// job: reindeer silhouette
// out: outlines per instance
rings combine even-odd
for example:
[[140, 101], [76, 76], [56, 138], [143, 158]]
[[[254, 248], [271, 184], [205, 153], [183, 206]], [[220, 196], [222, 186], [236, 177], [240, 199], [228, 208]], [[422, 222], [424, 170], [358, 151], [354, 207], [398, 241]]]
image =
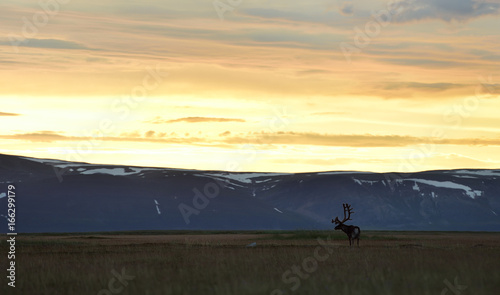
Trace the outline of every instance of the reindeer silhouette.
[[[338, 225], [333, 229], [337, 230], [341, 230], [345, 233], [346, 233], [349, 239], [349, 243], [351, 247], [353, 243], [354, 245], [354, 240], [358, 239], [357, 240], [357, 244], [359, 247], [359, 240], [361, 232], [360, 228], [357, 226], [349, 225], [345, 225], [344, 222], [351, 220], [350, 217], [351, 213], [355, 213], [352, 210], [351, 206], [348, 204], [343, 204], [344, 212], [344, 217], [342, 221], [340, 221], [337, 216], [334, 221], [332, 218], [332, 223], [334, 223]], [[347, 212], [347, 216], [346, 218], [346, 214]]]

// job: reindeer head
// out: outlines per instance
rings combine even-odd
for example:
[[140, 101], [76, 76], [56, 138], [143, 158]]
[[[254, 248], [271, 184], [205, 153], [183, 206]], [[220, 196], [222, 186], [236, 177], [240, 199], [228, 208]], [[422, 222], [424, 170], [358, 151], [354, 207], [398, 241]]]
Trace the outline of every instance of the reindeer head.
[[334, 221], [332, 218], [332, 223], [338, 224], [337, 225], [334, 229], [337, 230], [343, 229], [342, 228], [343, 223], [349, 220], [351, 220], [350, 217], [351, 213], [355, 213], [352, 210], [351, 206], [348, 204], [343, 204], [344, 213], [344, 217], [342, 221], [339, 220], [337, 216]]

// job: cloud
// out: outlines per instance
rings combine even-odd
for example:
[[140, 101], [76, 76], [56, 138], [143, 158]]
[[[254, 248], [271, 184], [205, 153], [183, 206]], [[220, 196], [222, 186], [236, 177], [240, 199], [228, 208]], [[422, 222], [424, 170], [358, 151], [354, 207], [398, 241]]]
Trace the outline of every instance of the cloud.
[[402, 147], [423, 144], [450, 145], [500, 146], [500, 138], [496, 139], [473, 138], [451, 139], [444, 139], [425, 137], [418, 137], [402, 135], [379, 135], [365, 134], [361, 135], [357, 134], [346, 135], [332, 134], [324, 134], [309, 132], [280, 132], [270, 133], [263, 132], [248, 134], [244, 136], [236, 136], [227, 138], [224, 142], [232, 144], [277, 144], [300, 145], [334, 146], [339, 147]]
[[348, 112], [344, 112], [338, 111], [340, 112], [317, 112], [310, 114], [313, 115], [322, 116], [339, 115], [344, 115], [349, 114]]
[[311, 69], [309, 70], [305, 70], [297, 71], [297, 75], [299, 76], [316, 75], [330, 74], [332, 72], [325, 70]]
[[138, 132], [123, 133], [122, 136], [110, 137], [84, 137], [66, 136], [60, 133], [52, 131], [42, 131], [29, 133], [8, 135], [0, 135], [3, 139], [26, 140], [37, 142], [74, 141], [94, 141], [131, 142], [169, 143], [182, 144], [205, 145], [209, 144], [212, 146], [218, 144], [234, 145], [244, 144], [267, 145], [279, 144], [280, 145], [305, 145], [347, 147], [402, 147], [423, 144], [450, 145], [489, 146], [500, 146], [500, 138], [467, 138], [445, 139], [426, 137], [418, 137], [402, 135], [389, 135], [355, 134], [346, 135], [338, 134], [323, 134], [311, 132], [250, 132], [245, 134], [233, 135], [229, 131], [219, 134], [219, 137], [208, 138], [191, 136], [187, 132], [183, 138], [174, 133], [167, 135], [165, 133], [157, 134], [151, 130], [142, 135]]
[[155, 119], [151, 121], [148, 122], [151, 123], [156, 124], [173, 123], [181, 122], [194, 123], [215, 122], [246, 122], [246, 121], [242, 119], [228, 118], [222, 118], [202, 117], [186, 117], [182, 118], [169, 120]]
[[338, 158], [285, 158], [275, 159], [271, 162], [283, 164], [294, 163], [305, 165], [313, 165], [322, 166], [329, 165], [327, 166], [344, 165], [349, 165], [358, 163], [361, 161], [366, 164], [378, 164], [378, 165], [382, 164], [387, 163], [387, 159], [379, 158], [361, 158], [363, 159], [353, 157], [351, 158], [340, 157]]
[[470, 157], [464, 155], [453, 153], [449, 154], [439, 154], [428, 160], [435, 166], [438, 167], [452, 167], [456, 168], [471, 167], [490, 167], [494, 161], [488, 161]]
[[428, 68], [440, 69], [445, 68], [455, 68], [466, 67], [467, 65], [466, 61], [454, 60], [442, 60], [436, 58], [432, 60], [432, 57], [419, 57], [397, 58], [391, 57], [393, 58], [381, 58], [380, 61], [390, 64], [415, 67]]
[[164, 143], [191, 144], [204, 143], [206, 140], [202, 138], [192, 137], [178, 137], [175, 133], [170, 136], [172, 137], [166, 137], [166, 133], [157, 133], [151, 130], [144, 133], [144, 137], [138, 131], [123, 133], [119, 136], [96, 137], [74, 136], [67, 136], [55, 131], [43, 131], [28, 133], [24, 133], [8, 135], [0, 135], [0, 139], [25, 140], [36, 142], [60, 142], [64, 141], [69, 142], [84, 142], [88, 141], [93, 142], [97, 141], [116, 142], [141, 142]]
[[51, 131], [39, 131], [37, 132], [20, 134], [10, 135], [0, 135], [0, 138], [8, 139], [27, 140], [34, 142], [46, 142], [61, 141], [72, 140], [75, 138], [73, 137], [68, 137], [61, 134], [57, 132]]
[[[64, 40], [56, 39], [36, 39], [33, 38], [29, 39], [25, 39], [16, 46], [25, 47], [40, 48], [63, 49], [77, 49], [92, 50], [92, 49], [82, 44], [76, 42]], [[0, 45], [13, 45], [11, 41], [4, 40], [0, 40]]]
[[21, 114], [12, 113], [0, 112], [0, 116], [18, 116]]
[[500, 84], [498, 83], [490, 83], [487, 81], [483, 82], [481, 82], [480, 86], [479, 93], [487, 95], [489, 95], [493, 98], [494, 98], [498, 95], [500, 95]]
[[339, 6], [339, 10], [340, 14], [344, 15], [345, 16], [352, 16], [354, 13], [354, 6], [352, 2], [346, 2], [348, 1], [341, 3]]
[[401, 12], [397, 14], [396, 21], [399, 22], [407, 22], [432, 19], [437, 19], [449, 22], [455, 21], [460, 22], [465, 22], [478, 17], [489, 15], [497, 15], [500, 11], [500, 1], [496, 0], [421, 0], [417, 1], [413, 0], [403, 0], [396, 3], [395, 5], [401, 9]]
[[[444, 98], [443, 99], [474, 94], [476, 84], [441, 82], [422, 82], [400, 81], [387, 81], [385, 82], [375, 82], [372, 84], [368, 84], [362, 89], [353, 89], [351, 93], [361, 95], [369, 92], [371, 95], [387, 99], [396, 98], [407, 98], [432, 99]], [[485, 84], [485, 86], [480, 89], [481, 93], [488, 94], [493, 97], [496, 90], [495, 84]]]
[[348, 135], [326, 134], [322, 134], [311, 132], [283, 132], [269, 133], [264, 132], [251, 134], [244, 137], [235, 137], [229, 138], [225, 141], [229, 143], [239, 144], [243, 143], [250, 144], [280, 144], [303, 145], [334, 146], [365, 147], [398, 147], [412, 145], [418, 143], [418, 138], [409, 136], [391, 135], [386, 135], [382, 136], [376, 135]]
[[408, 82], [391, 82], [383, 85], [381, 89], [387, 90], [391, 90], [391, 91], [404, 89], [424, 91], [428, 92], [445, 91], [445, 90], [461, 88], [471, 86], [466, 84], [444, 83], [430, 83]]

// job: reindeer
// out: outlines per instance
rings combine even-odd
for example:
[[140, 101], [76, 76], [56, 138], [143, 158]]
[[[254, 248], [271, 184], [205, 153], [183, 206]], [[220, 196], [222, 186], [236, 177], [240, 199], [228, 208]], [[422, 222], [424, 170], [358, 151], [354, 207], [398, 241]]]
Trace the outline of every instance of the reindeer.
[[[353, 243], [354, 244], [353, 240], [357, 239], [357, 244], [359, 247], [359, 240], [361, 231], [359, 227], [357, 226], [349, 225], [345, 225], [344, 222], [351, 220], [350, 217], [351, 213], [355, 213], [351, 211], [352, 209], [350, 205], [348, 204], [343, 204], [344, 212], [344, 217], [342, 221], [340, 221], [337, 216], [334, 221], [332, 218], [332, 223], [338, 224], [337, 225], [334, 230], [341, 230], [346, 233], [349, 239], [349, 243], [351, 247]], [[346, 218], [346, 214], [347, 212], [347, 216]]]

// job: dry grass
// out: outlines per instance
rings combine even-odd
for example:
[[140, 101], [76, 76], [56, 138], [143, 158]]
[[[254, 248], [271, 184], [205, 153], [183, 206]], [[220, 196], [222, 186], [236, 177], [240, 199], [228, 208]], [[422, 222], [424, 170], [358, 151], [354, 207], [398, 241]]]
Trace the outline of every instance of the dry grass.
[[[151, 294], [272, 294], [303, 294], [440, 294], [447, 285], [446, 280], [453, 284], [456, 277], [459, 285], [468, 287], [459, 294], [495, 294], [500, 288], [500, 233], [473, 233], [363, 232], [360, 248], [349, 248], [346, 238], [342, 233], [322, 232], [309, 232], [220, 234], [210, 233], [186, 233], [178, 234], [170, 232], [164, 235], [158, 233], [145, 235], [137, 233], [125, 234], [57, 235], [19, 235], [16, 252], [17, 278], [15, 290], [7, 286], [6, 276], [1, 276], [0, 294]], [[115, 281], [116, 292], [105, 292], [115, 269], [119, 274], [123, 268], [127, 275], [135, 276], [123, 286]], [[320, 247], [316, 238], [330, 239], [328, 249]], [[328, 254], [327, 260], [314, 264], [315, 251], [324, 258]], [[7, 253], [5, 238], [0, 245], [1, 253]], [[295, 264], [301, 270], [299, 275], [290, 272]], [[244, 246], [255, 241], [258, 246], [249, 248]], [[445, 294], [455, 294], [452, 289]], [[288, 271], [284, 281], [281, 277]], [[6, 267], [2, 257], [2, 267]]]

